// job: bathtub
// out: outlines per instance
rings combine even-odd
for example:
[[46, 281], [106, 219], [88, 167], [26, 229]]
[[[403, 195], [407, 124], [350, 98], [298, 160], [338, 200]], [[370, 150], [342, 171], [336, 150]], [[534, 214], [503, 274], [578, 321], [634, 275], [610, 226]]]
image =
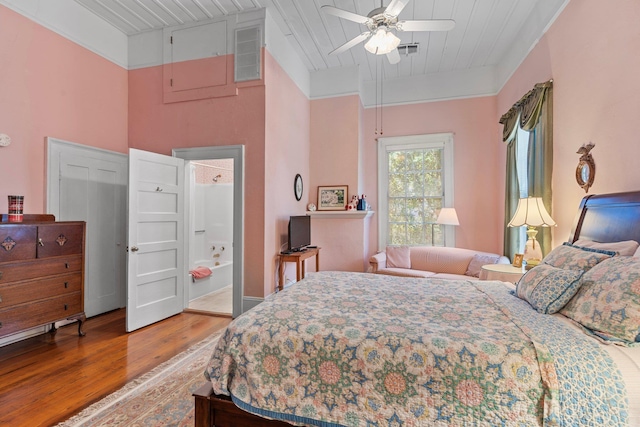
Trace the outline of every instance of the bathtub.
[[194, 283], [191, 273], [189, 276], [189, 282], [190, 286], [189, 299], [190, 301], [199, 297], [221, 289], [227, 286], [232, 285], [233, 281], [233, 261], [219, 261], [219, 265], [215, 265], [216, 262], [211, 260], [202, 260], [200, 261], [196, 261], [192, 267], [193, 268], [200, 266], [208, 267], [212, 273], [210, 276], [200, 279], [196, 279]]

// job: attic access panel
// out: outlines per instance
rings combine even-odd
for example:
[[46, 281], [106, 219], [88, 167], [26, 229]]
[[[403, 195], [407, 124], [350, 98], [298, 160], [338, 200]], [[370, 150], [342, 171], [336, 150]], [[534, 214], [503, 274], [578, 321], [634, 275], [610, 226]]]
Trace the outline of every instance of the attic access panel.
[[227, 85], [227, 25], [226, 20], [207, 24], [178, 29], [171, 32], [169, 41], [171, 45], [170, 84], [172, 92]]

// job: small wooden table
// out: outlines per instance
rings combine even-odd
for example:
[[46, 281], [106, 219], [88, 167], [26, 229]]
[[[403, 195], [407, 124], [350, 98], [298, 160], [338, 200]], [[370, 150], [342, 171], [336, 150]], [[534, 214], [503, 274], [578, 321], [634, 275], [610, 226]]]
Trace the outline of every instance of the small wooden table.
[[321, 248], [309, 248], [303, 251], [297, 252], [292, 252], [287, 254], [281, 253], [279, 256], [279, 280], [278, 289], [283, 291], [284, 285], [284, 262], [296, 262], [296, 280], [299, 281], [305, 277], [305, 260], [314, 256], [316, 257], [316, 271], [319, 271], [319, 252]]

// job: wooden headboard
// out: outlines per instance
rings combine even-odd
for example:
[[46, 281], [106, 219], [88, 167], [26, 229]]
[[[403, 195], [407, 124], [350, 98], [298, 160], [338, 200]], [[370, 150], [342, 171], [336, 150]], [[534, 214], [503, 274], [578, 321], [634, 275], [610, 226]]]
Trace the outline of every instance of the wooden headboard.
[[580, 238], [601, 242], [612, 242], [628, 240], [634, 240], [640, 243], [640, 191], [595, 195], [589, 195], [583, 198], [577, 215], [574, 221], [569, 241], [574, 242]]

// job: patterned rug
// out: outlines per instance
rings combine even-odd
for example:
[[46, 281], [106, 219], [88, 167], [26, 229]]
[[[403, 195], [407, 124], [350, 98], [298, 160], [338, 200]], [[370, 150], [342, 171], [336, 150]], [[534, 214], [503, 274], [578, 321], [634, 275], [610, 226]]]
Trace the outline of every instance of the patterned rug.
[[147, 373], [127, 384], [124, 387], [85, 409], [75, 416], [56, 426], [59, 427], [96, 426], [145, 426], [150, 427], [159, 426], [194, 426], [194, 399], [191, 394], [205, 382], [203, 374], [207, 362], [220, 335], [217, 334], [198, 343]]

